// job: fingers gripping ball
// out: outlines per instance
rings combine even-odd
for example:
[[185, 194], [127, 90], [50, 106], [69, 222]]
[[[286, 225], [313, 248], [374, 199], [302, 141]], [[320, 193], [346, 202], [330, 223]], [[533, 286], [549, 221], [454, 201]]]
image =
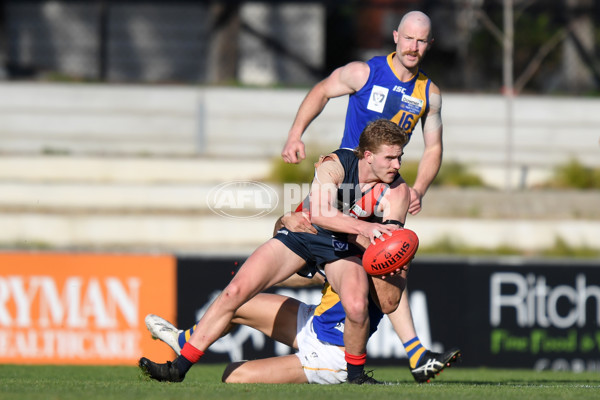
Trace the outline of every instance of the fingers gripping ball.
[[391, 236], [383, 235], [384, 241], [377, 239], [375, 243], [368, 246], [363, 255], [362, 262], [364, 268], [369, 275], [385, 275], [405, 266], [412, 260], [418, 248], [419, 240], [416, 234], [412, 230], [406, 229], [401, 229], [393, 232]]

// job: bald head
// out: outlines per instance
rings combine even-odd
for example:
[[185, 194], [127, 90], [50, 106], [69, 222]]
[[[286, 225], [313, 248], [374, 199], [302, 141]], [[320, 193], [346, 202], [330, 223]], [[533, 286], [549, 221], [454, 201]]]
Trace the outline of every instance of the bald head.
[[432, 37], [431, 32], [431, 20], [427, 15], [422, 12], [418, 11], [411, 11], [403, 16], [399, 24], [398, 29], [399, 32], [402, 32], [404, 27], [408, 25], [417, 26], [422, 28], [426, 28], [429, 33], [427, 39], [431, 40]]

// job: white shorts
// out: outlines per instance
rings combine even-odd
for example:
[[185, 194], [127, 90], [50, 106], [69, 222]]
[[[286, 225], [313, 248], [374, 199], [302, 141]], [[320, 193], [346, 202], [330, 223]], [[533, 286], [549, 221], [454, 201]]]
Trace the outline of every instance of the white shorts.
[[347, 376], [345, 353], [341, 347], [324, 342], [318, 339], [313, 329], [312, 321], [316, 306], [301, 303], [298, 311], [297, 320], [297, 335], [296, 337], [299, 350], [296, 354], [299, 358], [309, 383], [324, 384], [337, 384], [346, 382]]

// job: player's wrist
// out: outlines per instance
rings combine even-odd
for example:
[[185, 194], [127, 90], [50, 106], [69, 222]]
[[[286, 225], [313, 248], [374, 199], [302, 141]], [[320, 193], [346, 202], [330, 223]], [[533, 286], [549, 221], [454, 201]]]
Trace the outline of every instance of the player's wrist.
[[404, 223], [401, 222], [401, 221], [390, 219], [383, 221], [383, 224], [391, 224], [398, 225], [402, 228], [404, 227]]
[[412, 189], [413, 193], [414, 191], [418, 197], [422, 198], [425, 192], [425, 190], [418, 188], [413, 187]]

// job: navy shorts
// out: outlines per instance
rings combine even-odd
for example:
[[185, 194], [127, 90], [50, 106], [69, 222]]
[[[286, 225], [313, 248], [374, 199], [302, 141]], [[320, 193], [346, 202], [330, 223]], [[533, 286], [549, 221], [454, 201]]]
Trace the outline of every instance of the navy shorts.
[[302, 232], [292, 232], [285, 228], [280, 229], [274, 237], [280, 241], [287, 247], [300, 257], [305, 260], [306, 266], [297, 274], [308, 277], [311, 277], [318, 273], [324, 274], [324, 268], [325, 264], [341, 259], [353, 256], [361, 256], [364, 250], [351, 243], [348, 243], [346, 235], [342, 234], [337, 235], [330, 231], [323, 230], [322, 228], [316, 227], [318, 232], [317, 234]]

